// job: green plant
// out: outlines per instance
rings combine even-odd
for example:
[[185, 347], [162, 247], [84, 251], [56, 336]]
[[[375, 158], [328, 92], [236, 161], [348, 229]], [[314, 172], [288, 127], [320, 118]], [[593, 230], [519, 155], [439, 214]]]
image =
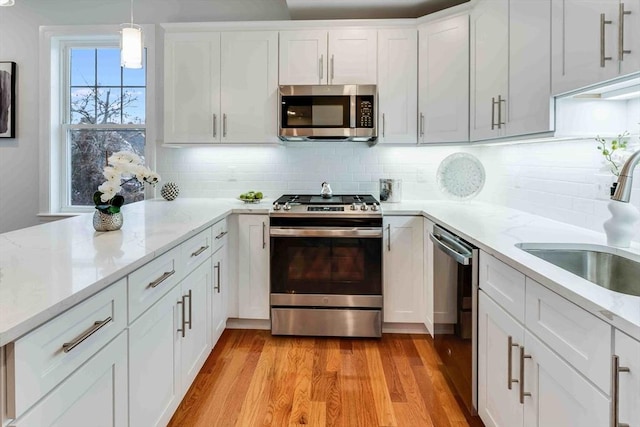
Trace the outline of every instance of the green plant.
[[621, 134], [611, 141], [610, 146], [604, 138], [597, 136], [595, 139], [598, 144], [597, 148], [604, 157], [606, 166], [606, 168], [612, 172], [615, 176], [619, 176], [622, 165], [626, 159], [626, 156], [622, 154], [627, 147], [629, 132], [626, 131]]

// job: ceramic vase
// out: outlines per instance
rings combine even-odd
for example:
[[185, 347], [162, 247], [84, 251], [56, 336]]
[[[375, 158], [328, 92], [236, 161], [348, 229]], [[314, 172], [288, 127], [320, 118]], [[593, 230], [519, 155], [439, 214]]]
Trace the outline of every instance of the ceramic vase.
[[93, 226], [95, 230], [100, 232], [105, 231], [113, 231], [118, 230], [122, 227], [123, 223], [123, 216], [122, 212], [107, 214], [109, 213], [104, 213], [96, 209], [93, 216]]
[[640, 213], [634, 205], [627, 203], [613, 200], [608, 203], [608, 208], [612, 215], [611, 218], [604, 222], [603, 226], [607, 237], [607, 245], [616, 247], [625, 248], [630, 246], [631, 240], [636, 231], [634, 225], [640, 218]]

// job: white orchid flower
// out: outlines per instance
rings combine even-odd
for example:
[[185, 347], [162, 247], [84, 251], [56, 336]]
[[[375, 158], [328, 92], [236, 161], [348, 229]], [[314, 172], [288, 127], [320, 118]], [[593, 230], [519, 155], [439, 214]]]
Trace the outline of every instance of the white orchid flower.
[[110, 181], [107, 181], [98, 187], [98, 191], [102, 193], [101, 197], [101, 201], [106, 202], [110, 200], [122, 189], [119, 183], [115, 183]]

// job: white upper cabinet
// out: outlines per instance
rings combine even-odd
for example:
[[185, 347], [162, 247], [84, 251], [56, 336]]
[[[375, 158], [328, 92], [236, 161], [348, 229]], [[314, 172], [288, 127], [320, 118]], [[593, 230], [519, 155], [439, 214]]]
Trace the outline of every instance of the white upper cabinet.
[[376, 84], [377, 80], [376, 68], [377, 44], [377, 29], [341, 29], [328, 31], [322, 30], [307, 30], [285, 31], [280, 32], [280, 71], [279, 84], [284, 85], [307, 84]]
[[552, 1], [552, 10], [553, 94], [560, 94], [622, 75], [640, 71], [640, 0], [612, 0], [587, 1], [583, 0]]
[[168, 33], [165, 37], [165, 58], [164, 141], [170, 143], [211, 143], [220, 142], [220, 33]]
[[457, 142], [469, 140], [469, 17], [464, 15], [427, 24], [419, 28], [419, 121], [418, 142], [423, 143]]
[[379, 104], [378, 127], [379, 127], [378, 138], [379, 143], [416, 143], [417, 115], [417, 55], [417, 31], [413, 29], [393, 29], [378, 31], [378, 97]]
[[165, 37], [165, 81], [164, 142], [173, 144], [216, 143], [246, 143], [277, 142], [277, 120], [278, 34], [274, 31], [167, 33]]
[[550, 48], [551, 0], [478, 0], [471, 16], [471, 61], [470, 128], [472, 141], [547, 132], [551, 130], [551, 55]]

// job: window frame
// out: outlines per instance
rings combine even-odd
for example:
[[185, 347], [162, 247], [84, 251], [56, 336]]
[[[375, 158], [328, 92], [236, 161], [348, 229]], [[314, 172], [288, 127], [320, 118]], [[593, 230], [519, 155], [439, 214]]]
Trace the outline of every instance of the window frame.
[[[105, 26], [84, 26], [42, 27], [40, 31], [40, 150], [40, 173], [39, 194], [40, 216], [48, 219], [94, 211], [94, 206], [77, 206], [71, 205], [70, 193], [67, 187], [70, 183], [70, 145], [66, 134], [71, 130], [80, 129], [145, 129], [145, 164], [155, 170], [156, 111], [155, 94], [155, 25], [143, 25], [144, 45], [146, 52], [145, 124], [109, 124], [97, 126], [91, 125], [70, 124], [70, 49], [77, 47], [99, 48], [119, 46], [119, 26], [103, 25]], [[144, 186], [145, 199], [155, 198], [155, 189], [150, 186]]]

